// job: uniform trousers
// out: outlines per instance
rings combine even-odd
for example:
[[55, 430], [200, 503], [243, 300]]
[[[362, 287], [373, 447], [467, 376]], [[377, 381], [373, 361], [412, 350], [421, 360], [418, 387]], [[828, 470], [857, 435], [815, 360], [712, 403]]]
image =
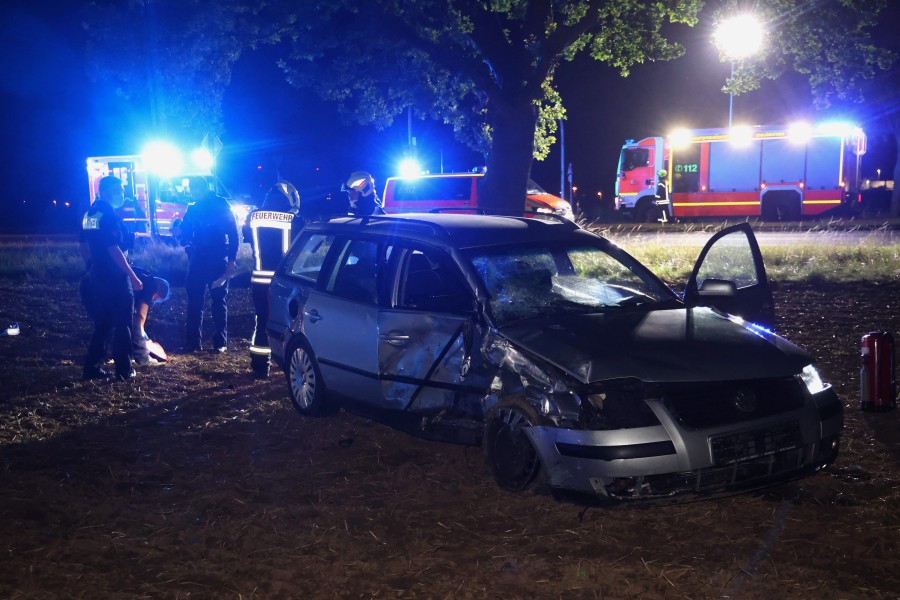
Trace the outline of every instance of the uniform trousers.
[[210, 258], [196, 255], [191, 258], [185, 283], [187, 299], [185, 334], [185, 345], [189, 350], [202, 348], [201, 337], [206, 290], [210, 291], [211, 309], [214, 326], [212, 342], [215, 349], [227, 346], [227, 307], [228, 281], [218, 287], [212, 287], [212, 283], [218, 279], [225, 273], [227, 262], [225, 258]]
[[251, 369], [258, 375], [268, 376], [271, 352], [267, 333], [265, 329], [269, 314], [269, 284], [251, 283], [251, 289], [255, 313], [255, 326], [250, 348], [251, 362]]
[[112, 350], [116, 375], [127, 377], [131, 374], [131, 351], [132, 347], [131, 330], [134, 298], [131, 284], [126, 275], [117, 276], [103, 275], [92, 270], [90, 274], [90, 292], [95, 313], [93, 334], [90, 339], [84, 365], [84, 375], [90, 375], [100, 370], [101, 365], [105, 359], [105, 341], [112, 333]]

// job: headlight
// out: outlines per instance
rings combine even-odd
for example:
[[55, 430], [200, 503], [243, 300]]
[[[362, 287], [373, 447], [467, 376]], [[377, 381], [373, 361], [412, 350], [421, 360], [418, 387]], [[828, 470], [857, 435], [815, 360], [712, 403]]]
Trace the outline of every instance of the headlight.
[[825, 386], [818, 372], [814, 366], [811, 364], [804, 367], [800, 375], [808, 390], [812, 394], [818, 393], [824, 390]]

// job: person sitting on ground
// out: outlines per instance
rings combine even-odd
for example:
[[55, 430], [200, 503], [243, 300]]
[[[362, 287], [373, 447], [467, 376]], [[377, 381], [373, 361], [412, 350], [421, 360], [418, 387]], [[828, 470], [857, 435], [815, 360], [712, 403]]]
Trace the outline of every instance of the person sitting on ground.
[[141, 267], [132, 267], [143, 283], [143, 290], [135, 294], [135, 303], [132, 328], [133, 359], [138, 366], [154, 365], [168, 360], [167, 354], [161, 345], [151, 339], [146, 333], [145, 326], [151, 306], [168, 300], [170, 289], [169, 283], [164, 279], [156, 277], [148, 270]]

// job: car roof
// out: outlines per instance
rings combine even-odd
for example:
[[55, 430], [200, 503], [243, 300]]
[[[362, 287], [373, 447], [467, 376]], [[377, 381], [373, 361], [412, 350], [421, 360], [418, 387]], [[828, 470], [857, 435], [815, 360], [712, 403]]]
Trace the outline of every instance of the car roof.
[[438, 213], [405, 213], [386, 216], [356, 217], [339, 217], [324, 223], [311, 224], [309, 230], [330, 230], [336, 233], [343, 232], [367, 233], [396, 236], [428, 242], [446, 244], [460, 249], [465, 248], [525, 242], [552, 241], [572, 238], [573, 232], [587, 233], [574, 223], [560, 218], [531, 218], [508, 216]]
[[481, 172], [457, 172], [453, 173], [424, 174], [409, 176], [392, 176], [387, 178], [387, 180], [408, 180], [412, 181], [418, 179], [454, 178], [469, 177], [469, 178], [476, 177], [484, 177], [485, 173]]

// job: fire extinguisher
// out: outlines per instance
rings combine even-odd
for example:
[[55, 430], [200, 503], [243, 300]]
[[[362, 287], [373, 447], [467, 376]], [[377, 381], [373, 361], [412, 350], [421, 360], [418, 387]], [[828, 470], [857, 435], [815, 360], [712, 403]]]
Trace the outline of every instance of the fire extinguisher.
[[894, 345], [893, 337], [890, 332], [871, 332], [861, 338], [861, 367], [860, 372], [861, 386], [860, 409], [876, 411], [890, 410], [896, 407], [896, 391]]

